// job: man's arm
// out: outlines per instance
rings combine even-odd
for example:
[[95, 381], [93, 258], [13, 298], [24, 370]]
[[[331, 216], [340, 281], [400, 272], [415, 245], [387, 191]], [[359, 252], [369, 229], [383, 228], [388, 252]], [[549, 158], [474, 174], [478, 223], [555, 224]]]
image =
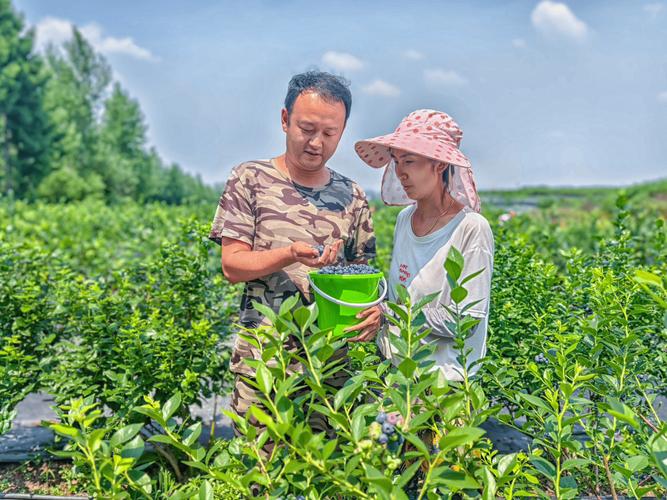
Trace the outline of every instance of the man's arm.
[[310, 267], [320, 267], [333, 264], [336, 262], [338, 252], [343, 240], [338, 240], [333, 245], [325, 247], [322, 256], [310, 245], [304, 242], [294, 242], [289, 246], [276, 249], [260, 251], [253, 251], [250, 245], [238, 240], [222, 237], [222, 252], [221, 263], [224, 276], [232, 283], [245, 282], [269, 275], [297, 262]]

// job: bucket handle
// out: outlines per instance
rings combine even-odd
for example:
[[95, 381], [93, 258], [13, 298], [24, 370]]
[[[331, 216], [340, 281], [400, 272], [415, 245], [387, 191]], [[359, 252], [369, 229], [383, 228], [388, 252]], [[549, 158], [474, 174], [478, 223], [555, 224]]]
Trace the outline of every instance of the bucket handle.
[[342, 301], [331, 296], [324, 292], [315, 285], [310, 275], [307, 276], [311, 287], [321, 296], [327, 300], [340, 306], [355, 308], [362, 308], [364, 309], [376, 306], [382, 302], [387, 294], [387, 284], [383, 275], [379, 283], [382, 287], [382, 291], [379, 298], [369, 303], [353, 303]]

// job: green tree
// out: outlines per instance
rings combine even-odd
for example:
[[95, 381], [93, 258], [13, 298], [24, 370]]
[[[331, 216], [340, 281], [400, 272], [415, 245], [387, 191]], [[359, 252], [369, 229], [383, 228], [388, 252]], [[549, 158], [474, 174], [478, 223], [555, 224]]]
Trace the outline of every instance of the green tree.
[[111, 96], [105, 101], [100, 137], [105, 158], [108, 163], [106, 171], [112, 174], [110, 191], [111, 197], [128, 196], [140, 201], [145, 201], [150, 194], [153, 180], [151, 159], [146, 151], [146, 125], [138, 102], [130, 98], [128, 94], [121, 88], [120, 84], [115, 82]]
[[41, 58], [33, 53], [34, 30], [25, 30], [23, 19], [13, 10], [10, 0], [0, 0], [0, 178], [3, 192], [7, 193], [12, 192], [21, 197], [33, 195], [35, 187], [48, 171], [48, 157], [52, 135], [52, 130], [48, 116], [44, 108], [44, 91], [47, 78]]
[[57, 128], [58, 140], [57, 145], [52, 152], [53, 168], [68, 168], [77, 172], [81, 178], [86, 179], [94, 173], [105, 179], [104, 163], [100, 162], [99, 145], [99, 124], [105, 95], [111, 81], [111, 69], [102, 55], [98, 55], [77, 29], [73, 27], [72, 38], [59, 47], [50, 46], [47, 50], [47, 62], [52, 75], [47, 89], [46, 106]]

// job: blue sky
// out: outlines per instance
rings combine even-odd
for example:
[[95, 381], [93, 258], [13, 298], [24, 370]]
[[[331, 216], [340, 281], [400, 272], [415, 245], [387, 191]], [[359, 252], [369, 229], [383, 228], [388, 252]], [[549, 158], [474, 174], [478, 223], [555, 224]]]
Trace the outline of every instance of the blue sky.
[[465, 131], [461, 149], [472, 161], [478, 186], [484, 189], [537, 185], [612, 185], [627, 184], [667, 176], [667, 1], [465, 1], [353, 1], [323, 2], [294, 0], [274, 1], [163, 1], [13, 0], [30, 25], [37, 27], [39, 44], [63, 42], [73, 22], [109, 60], [119, 81], [141, 103], [149, 129], [149, 139], [167, 161], [176, 161], [187, 171], [201, 174], [209, 182], [224, 181], [235, 163], [278, 155], [285, 149], [279, 117], [288, 79], [296, 72], [315, 67], [345, 75], [351, 82], [353, 109], [345, 134], [329, 165], [369, 189], [379, 189], [379, 173], [365, 166], [352, 151], [354, 140], [390, 132], [412, 109], [433, 108], [450, 113]]

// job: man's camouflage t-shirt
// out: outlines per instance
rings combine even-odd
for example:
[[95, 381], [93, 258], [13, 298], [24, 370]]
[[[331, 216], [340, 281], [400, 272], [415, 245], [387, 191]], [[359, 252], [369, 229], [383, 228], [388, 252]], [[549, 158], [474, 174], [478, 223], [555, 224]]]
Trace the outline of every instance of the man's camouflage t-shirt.
[[[209, 238], [220, 244], [223, 236], [250, 244], [252, 250], [268, 250], [286, 247], [297, 241], [301, 241], [314, 245], [329, 245], [339, 238], [343, 240], [343, 257], [348, 262], [375, 257], [375, 238], [368, 204], [363, 189], [350, 179], [330, 169], [330, 181], [322, 187], [310, 188], [293, 183], [268, 160], [244, 162], [232, 170], [216, 212]], [[246, 283], [240, 309], [240, 322], [246, 326], [252, 327], [261, 324], [265, 318], [251, 306], [253, 300], [263, 304], [278, 312], [283, 300], [298, 293], [303, 303], [310, 302], [307, 273], [314, 270], [298, 262], [275, 273]]]

